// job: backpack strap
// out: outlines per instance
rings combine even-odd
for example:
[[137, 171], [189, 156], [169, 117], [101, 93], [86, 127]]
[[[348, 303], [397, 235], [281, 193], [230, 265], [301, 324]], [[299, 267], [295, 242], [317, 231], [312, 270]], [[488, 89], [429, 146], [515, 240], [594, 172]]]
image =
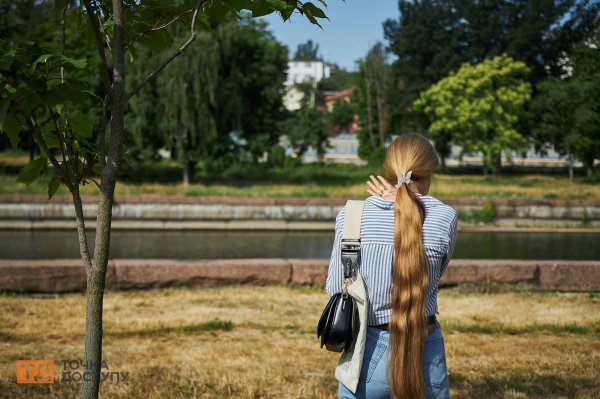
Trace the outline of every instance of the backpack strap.
[[348, 200], [345, 207], [345, 215], [344, 222], [341, 245], [341, 258], [344, 269], [344, 278], [350, 278], [354, 276], [360, 264], [360, 254], [361, 250], [360, 237], [360, 232], [362, 213], [364, 207], [365, 201], [361, 200]]

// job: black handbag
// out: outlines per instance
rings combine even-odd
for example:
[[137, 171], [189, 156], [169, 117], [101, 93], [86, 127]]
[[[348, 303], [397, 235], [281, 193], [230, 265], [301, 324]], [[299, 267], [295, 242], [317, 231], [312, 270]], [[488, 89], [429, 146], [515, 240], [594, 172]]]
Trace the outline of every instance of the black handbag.
[[[354, 234], [357, 238], [342, 239], [341, 248], [341, 258], [344, 271], [344, 283], [342, 291], [331, 296], [322, 313], [317, 326], [317, 336], [320, 340], [320, 347], [325, 346], [328, 351], [340, 352], [349, 350], [355, 341], [360, 328], [360, 320], [356, 300], [348, 292], [348, 287], [356, 273], [360, 262], [360, 229], [360, 214], [353, 216], [352, 212], [362, 211], [362, 205], [355, 209], [348, 207], [346, 217], [354, 219], [354, 223], [347, 223], [348, 225], [353, 224], [348, 229], [344, 228], [344, 237]], [[356, 234], [356, 218], [358, 218], [358, 234]]]
[[320, 347], [325, 346], [327, 350], [335, 352], [341, 352], [345, 350], [349, 350], [355, 340], [359, 330], [360, 324], [357, 305], [354, 299], [349, 295], [341, 292], [335, 294], [331, 297], [324, 310], [319, 321], [317, 332], [320, 339]]

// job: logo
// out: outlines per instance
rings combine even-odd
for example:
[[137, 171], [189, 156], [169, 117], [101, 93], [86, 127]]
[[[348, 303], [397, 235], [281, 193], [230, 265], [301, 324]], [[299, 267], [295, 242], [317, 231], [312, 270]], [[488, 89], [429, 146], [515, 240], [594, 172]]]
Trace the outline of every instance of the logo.
[[[83, 381], [92, 381], [94, 370], [98, 371], [100, 382], [126, 382], [129, 376], [129, 372], [115, 371], [109, 371], [109, 367], [107, 361], [96, 362], [72, 359], [59, 361], [62, 365], [62, 371], [59, 366], [60, 378], [57, 382], [68, 383]], [[17, 384], [54, 384], [55, 369], [54, 366], [54, 360], [16, 360]]]
[[22, 384], [54, 384], [54, 360], [16, 360], [17, 378], [17, 383]]

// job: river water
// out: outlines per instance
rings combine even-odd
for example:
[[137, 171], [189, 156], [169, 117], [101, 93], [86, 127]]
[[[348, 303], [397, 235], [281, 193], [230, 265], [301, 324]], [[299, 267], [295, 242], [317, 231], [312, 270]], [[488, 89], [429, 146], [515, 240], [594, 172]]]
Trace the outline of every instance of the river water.
[[[333, 239], [333, 232], [295, 232], [253, 231], [236, 232], [214, 231], [146, 231], [114, 230], [111, 236], [111, 258], [161, 258], [184, 259], [247, 258], [330, 258]], [[493, 232], [459, 232], [454, 258], [467, 259], [545, 259], [600, 260], [600, 233], [569, 233]], [[0, 230], [0, 259], [32, 259], [79, 258], [78, 240], [75, 231], [27, 230]], [[92, 251], [94, 232], [89, 231], [88, 238]]]

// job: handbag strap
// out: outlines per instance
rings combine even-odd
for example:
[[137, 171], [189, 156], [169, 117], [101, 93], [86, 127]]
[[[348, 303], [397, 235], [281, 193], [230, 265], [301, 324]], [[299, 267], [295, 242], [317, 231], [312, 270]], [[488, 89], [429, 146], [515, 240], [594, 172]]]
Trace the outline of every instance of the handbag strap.
[[342, 264], [344, 268], [344, 278], [350, 278], [354, 276], [360, 264], [360, 253], [361, 249], [360, 238], [360, 232], [362, 213], [365, 202], [364, 200], [348, 200], [345, 207], [345, 215], [344, 222], [341, 245], [341, 254]]

